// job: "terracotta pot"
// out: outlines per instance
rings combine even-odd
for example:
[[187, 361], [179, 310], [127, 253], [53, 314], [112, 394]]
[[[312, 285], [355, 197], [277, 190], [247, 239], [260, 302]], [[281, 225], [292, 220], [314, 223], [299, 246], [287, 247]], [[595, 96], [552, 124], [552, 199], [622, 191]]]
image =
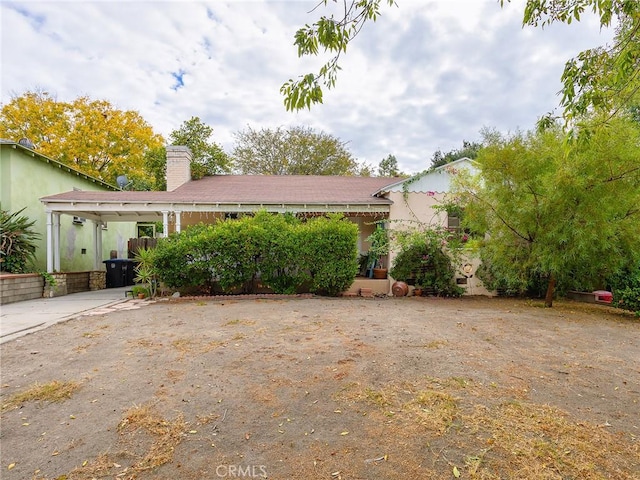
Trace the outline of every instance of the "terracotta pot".
[[422, 288], [415, 288], [413, 293], [415, 297], [416, 296], [422, 296], [423, 292]]
[[392, 292], [395, 297], [402, 297], [407, 295], [409, 288], [408, 290], [408, 285], [404, 282], [400, 281], [396, 281], [392, 286]]
[[145, 298], [145, 294], [143, 293], [139, 293], [138, 296], [139, 299], [143, 299]]
[[386, 279], [387, 277], [387, 269], [379, 268], [374, 268], [373, 271], [373, 278], [376, 279]]

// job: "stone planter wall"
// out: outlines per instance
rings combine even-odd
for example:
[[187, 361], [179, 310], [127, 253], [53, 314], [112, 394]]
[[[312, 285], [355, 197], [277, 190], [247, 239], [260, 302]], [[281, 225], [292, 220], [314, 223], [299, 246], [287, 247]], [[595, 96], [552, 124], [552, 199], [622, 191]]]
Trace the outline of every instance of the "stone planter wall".
[[44, 286], [43, 297], [49, 298], [66, 295], [67, 293], [67, 273], [52, 273], [51, 275], [55, 280], [55, 287], [47, 283], [46, 282]]
[[39, 298], [42, 298], [44, 281], [42, 276], [38, 274], [0, 274], [0, 304], [5, 304]]
[[101, 290], [106, 288], [106, 271], [90, 271], [89, 274], [89, 290], [93, 291], [97, 290]]
[[50, 298], [79, 292], [100, 290], [106, 288], [106, 271], [89, 271], [83, 272], [52, 273], [51, 275], [55, 280], [56, 286], [47, 285], [42, 275], [34, 273], [28, 274], [0, 274], [0, 305], [39, 298]]

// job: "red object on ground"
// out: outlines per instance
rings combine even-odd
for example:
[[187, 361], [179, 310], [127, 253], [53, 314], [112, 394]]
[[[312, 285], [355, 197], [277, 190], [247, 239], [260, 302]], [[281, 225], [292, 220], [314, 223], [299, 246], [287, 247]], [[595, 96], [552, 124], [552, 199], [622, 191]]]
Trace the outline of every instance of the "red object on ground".
[[612, 303], [613, 297], [612, 293], [608, 291], [600, 290], [599, 290], [592, 292], [596, 298], [594, 299], [597, 301], [608, 303]]
[[361, 297], [372, 298], [374, 297], [373, 290], [370, 288], [361, 288], [360, 291], [360, 295]]
[[405, 282], [397, 281], [392, 285], [392, 292], [395, 297], [402, 297], [407, 295], [408, 293], [408, 286]]

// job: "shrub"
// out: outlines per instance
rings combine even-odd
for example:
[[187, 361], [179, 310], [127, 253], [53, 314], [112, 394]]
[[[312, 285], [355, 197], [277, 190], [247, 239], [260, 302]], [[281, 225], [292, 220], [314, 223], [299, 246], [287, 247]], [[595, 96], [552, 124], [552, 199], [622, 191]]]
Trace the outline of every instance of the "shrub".
[[302, 261], [308, 270], [311, 278], [310, 291], [331, 295], [336, 295], [345, 290], [353, 283], [359, 268], [357, 244], [358, 228], [355, 224], [347, 221], [340, 215], [332, 215], [328, 217], [319, 217], [301, 225], [302, 234], [300, 238], [302, 253]]
[[0, 209], [0, 271], [5, 271], [11, 273], [26, 273], [28, 270], [28, 264], [34, 260], [36, 248], [35, 242], [40, 238], [40, 235], [32, 229], [36, 221], [31, 221], [25, 216], [20, 215], [25, 208], [13, 213]]
[[261, 254], [259, 258], [259, 271], [261, 283], [277, 293], [293, 294], [310, 278], [306, 265], [302, 260], [302, 238], [300, 221], [292, 215], [272, 215], [263, 211], [257, 213], [253, 220], [261, 227], [253, 231], [254, 238], [258, 242]]
[[159, 242], [154, 255], [156, 267], [161, 280], [172, 288], [196, 287], [209, 293], [216, 285], [226, 292], [237, 290], [252, 291], [258, 280], [277, 293], [295, 293], [307, 282], [311, 291], [334, 295], [348, 288], [353, 281], [357, 272], [357, 226], [339, 216], [313, 218], [304, 223], [290, 215], [274, 215], [262, 210], [253, 216], [193, 227]]
[[435, 294], [443, 296], [460, 296], [464, 290], [456, 284], [454, 262], [455, 252], [447, 252], [443, 249], [447, 246], [446, 233], [435, 230], [427, 230], [425, 231], [417, 231], [405, 234], [401, 233], [398, 239], [400, 250], [393, 263], [390, 274], [393, 278], [398, 280], [414, 282], [416, 286], [433, 288]]
[[617, 307], [635, 312], [640, 317], [640, 263], [634, 268], [627, 268], [620, 271], [609, 279], [610, 288], [613, 294], [613, 304]]

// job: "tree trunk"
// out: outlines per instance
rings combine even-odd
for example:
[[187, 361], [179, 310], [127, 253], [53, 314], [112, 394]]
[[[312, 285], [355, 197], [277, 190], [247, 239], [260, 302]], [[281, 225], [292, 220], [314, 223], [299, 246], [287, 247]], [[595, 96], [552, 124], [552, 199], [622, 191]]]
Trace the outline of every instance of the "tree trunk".
[[548, 285], [545, 298], [545, 307], [551, 308], [553, 304], [553, 298], [555, 290], [556, 279], [554, 274], [550, 274]]

